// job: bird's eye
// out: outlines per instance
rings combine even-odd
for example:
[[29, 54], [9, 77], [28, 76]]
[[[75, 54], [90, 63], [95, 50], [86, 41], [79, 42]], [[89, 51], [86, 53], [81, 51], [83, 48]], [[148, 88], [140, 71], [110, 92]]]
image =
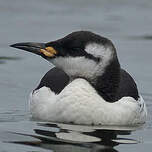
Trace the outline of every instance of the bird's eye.
[[67, 54], [67, 55], [74, 56], [84, 56], [85, 52], [82, 48], [76, 47], [71, 47], [73, 48], [69, 48]]
[[72, 50], [77, 51], [83, 51], [83, 49], [78, 47], [74, 47], [73, 49], [72, 47]]

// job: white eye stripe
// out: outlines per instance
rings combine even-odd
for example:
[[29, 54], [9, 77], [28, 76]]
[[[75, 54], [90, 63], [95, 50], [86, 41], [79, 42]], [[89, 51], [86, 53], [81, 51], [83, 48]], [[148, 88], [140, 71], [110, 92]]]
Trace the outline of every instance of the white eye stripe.
[[92, 55], [97, 57], [102, 56], [103, 52], [105, 52], [105, 47], [102, 45], [94, 43], [92, 43], [88, 44], [85, 48], [85, 51], [90, 54], [92, 54]]
[[101, 44], [93, 43], [88, 44], [85, 48], [85, 51], [89, 54], [93, 55], [94, 57], [101, 58], [104, 63], [105, 61], [105, 63], [110, 61], [112, 58], [114, 52], [113, 51], [111, 47], [105, 47]]

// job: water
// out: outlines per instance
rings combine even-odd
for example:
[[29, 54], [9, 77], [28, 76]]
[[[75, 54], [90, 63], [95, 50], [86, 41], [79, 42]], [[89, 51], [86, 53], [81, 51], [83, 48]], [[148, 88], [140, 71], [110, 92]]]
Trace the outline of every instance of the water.
[[[140, 152], [144, 151], [151, 152], [152, 136], [152, 128], [151, 124], [152, 104], [151, 105], [152, 97], [151, 89], [152, 83], [152, 76], [151, 59], [152, 53], [151, 49], [152, 31], [152, 0], [129, 0], [125, 1], [117, 0], [113, 1], [107, 0], [100, 1], [96, 0], [73, 1], [69, 0], [60, 1], [54, 0], [46, 0], [42, 1], [38, 0], [0, 0], [0, 74], [0, 96], [1, 100], [0, 115], [0, 152], [14, 151], [12, 152], [47, 151], [98, 151], [125, 152], [136, 151]], [[113, 41], [117, 49], [118, 56], [122, 67], [126, 69], [135, 79], [138, 84], [138, 87], [146, 102], [148, 109], [148, 119], [146, 125], [140, 128], [137, 126], [122, 128], [114, 126], [110, 128], [105, 127], [103, 128], [98, 127], [62, 125], [42, 122], [37, 122], [30, 120], [30, 115], [28, 109], [28, 96], [31, 90], [36, 87], [40, 79], [52, 66], [40, 57], [26, 52], [10, 48], [9, 45], [18, 42], [30, 41], [39, 42], [45, 42], [57, 39], [64, 36], [69, 33], [78, 30], [90, 30], [109, 38]]]

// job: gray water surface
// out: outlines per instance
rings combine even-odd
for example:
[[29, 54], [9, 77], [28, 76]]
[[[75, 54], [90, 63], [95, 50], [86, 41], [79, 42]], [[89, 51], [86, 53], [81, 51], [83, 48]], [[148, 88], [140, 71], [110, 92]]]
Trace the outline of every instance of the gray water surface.
[[[152, 94], [151, 90], [152, 82], [152, 71], [151, 62], [152, 53], [151, 49], [152, 41], [152, 0], [128, 0], [124, 1], [118, 0], [113, 1], [111, 0], [74, 0], [25, 0], [0, 0], [0, 86], [0, 151], [4, 152], [14, 151], [12, 152], [47, 151], [90, 151], [94, 151], [143, 152], [147, 152], [151, 151], [152, 143], [152, 121], [151, 117], [152, 111]], [[9, 45], [18, 42], [24, 42], [28, 41], [39, 42], [46, 42], [60, 38], [75, 30], [89, 30], [111, 39], [116, 47], [121, 66], [129, 72], [136, 80], [138, 87], [146, 102], [148, 109], [148, 119], [146, 125], [141, 128], [136, 127], [130, 128], [89, 128], [87, 133], [83, 133], [87, 130], [86, 126], [80, 126], [78, 130], [73, 130], [75, 126], [63, 128], [57, 124], [31, 121], [28, 109], [28, 97], [31, 90], [36, 87], [41, 77], [53, 66], [41, 58], [37, 56], [23, 51], [10, 48]], [[108, 136], [111, 139], [103, 140], [107, 138], [101, 134]], [[120, 131], [115, 130], [123, 130], [120, 136]], [[118, 135], [114, 142], [115, 135]], [[101, 135], [100, 139], [97, 135]]]

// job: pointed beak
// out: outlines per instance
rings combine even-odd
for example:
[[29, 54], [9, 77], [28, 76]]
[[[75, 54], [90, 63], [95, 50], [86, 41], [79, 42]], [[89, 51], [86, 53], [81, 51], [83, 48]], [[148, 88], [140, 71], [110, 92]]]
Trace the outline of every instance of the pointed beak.
[[47, 47], [46, 48], [45, 43], [38, 43], [28, 42], [24, 43], [17, 43], [9, 46], [12, 47], [24, 50], [28, 52], [30, 52], [41, 56], [45, 58], [48, 57], [54, 57], [57, 53], [57, 51], [52, 47]]

